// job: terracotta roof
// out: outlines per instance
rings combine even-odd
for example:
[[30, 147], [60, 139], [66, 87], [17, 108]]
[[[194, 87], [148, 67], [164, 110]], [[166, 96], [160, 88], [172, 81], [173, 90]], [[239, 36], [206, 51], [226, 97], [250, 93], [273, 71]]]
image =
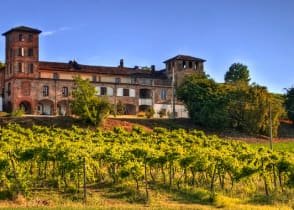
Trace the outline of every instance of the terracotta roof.
[[176, 56], [171, 58], [163, 62], [166, 63], [172, 60], [181, 60], [196, 61], [205, 62], [206, 60], [199, 58], [186, 55], [178, 55]]
[[38, 34], [42, 32], [41, 30], [36, 29], [24, 26], [19, 26], [14, 28], [13, 28], [6, 32], [2, 34], [4, 36], [13, 31], [25, 32], [38, 33]]
[[122, 67], [97, 66], [83, 65], [78, 63], [74, 61], [72, 61], [68, 63], [50, 62], [44, 61], [40, 61], [39, 64], [39, 69], [41, 70], [58, 71], [73, 72], [90, 73], [100, 74], [117, 75], [125, 75], [137, 77], [145, 77], [152, 78], [165, 79], [166, 77], [163, 71], [155, 71], [138, 69], [134, 68]]

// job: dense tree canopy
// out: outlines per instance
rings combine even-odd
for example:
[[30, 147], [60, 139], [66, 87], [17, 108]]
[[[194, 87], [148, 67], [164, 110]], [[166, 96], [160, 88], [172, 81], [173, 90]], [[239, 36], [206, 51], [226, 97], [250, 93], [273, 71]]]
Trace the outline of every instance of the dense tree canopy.
[[107, 116], [110, 111], [111, 107], [110, 104], [106, 98], [102, 97], [97, 97], [95, 87], [90, 84], [89, 80], [84, 80], [80, 77], [75, 77], [75, 89], [72, 93], [73, 100], [71, 103], [72, 112], [77, 115], [81, 117], [81, 119], [82, 119], [95, 125], [97, 125], [102, 122], [103, 119]]
[[288, 89], [287, 90], [285, 102], [285, 106], [287, 110], [288, 118], [293, 121], [294, 121], [294, 87], [292, 87]]
[[241, 82], [245, 82], [247, 85], [250, 80], [249, 71], [247, 66], [240, 63], [233, 63], [229, 68], [229, 69], [226, 73], [224, 79], [225, 77], [225, 82], [228, 83]]
[[201, 75], [197, 74], [185, 78], [182, 84], [177, 90], [177, 98], [185, 102], [191, 118], [196, 123], [205, 126], [209, 127], [220, 128], [227, 127], [228, 122], [227, 120], [228, 118], [227, 113], [225, 110], [224, 91], [214, 80], [210, 78], [206, 75]]
[[277, 132], [280, 118], [284, 111], [281, 100], [277, 100], [273, 95], [268, 92], [266, 87], [260, 86], [256, 84], [249, 85], [245, 83], [232, 83], [218, 84], [206, 76], [197, 75], [193, 75], [185, 78], [183, 82], [177, 89], [177, 97], [185, 103], [189, 112], [191, 119], [195, 122], [206, 127], [217, 128], [234, 128], [243, 132], [268, 135], [270, 124], [269, 106], [271, 103], [272, 109], [272, 122], [273, 134], [277, 136]]

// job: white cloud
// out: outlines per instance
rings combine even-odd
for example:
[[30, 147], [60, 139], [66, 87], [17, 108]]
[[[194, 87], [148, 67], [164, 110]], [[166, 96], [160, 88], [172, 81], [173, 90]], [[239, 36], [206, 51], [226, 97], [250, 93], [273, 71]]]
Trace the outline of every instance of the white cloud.
[[56, 31], [45, 31], [44, 33], [43, 31], [41, 35], [44, 36], [50, 36], [56, 33]]
[[59, 32], [64, 31], [71, 30], [71, 28], [66, 26], [62, 27], [56, 30], [46, 31], [41, 33], [43, 34], [40, 35], [45, 36], [51, 36]]

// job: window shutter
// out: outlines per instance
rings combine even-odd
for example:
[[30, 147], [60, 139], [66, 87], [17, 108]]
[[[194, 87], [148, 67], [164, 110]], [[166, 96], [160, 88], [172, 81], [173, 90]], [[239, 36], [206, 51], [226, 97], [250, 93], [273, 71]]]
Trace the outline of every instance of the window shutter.
[[109, 87], [107, 87], [107, 95], [109, 96], [113, 96], [113, 88]]
[[123, 96], [123, 88], [118, 88], [117, 91], [117, 96]]
[[101, 91], [100, 88], [101, 90], [100, 86], [97, 86], [95, 87], [96, 91], [96, 95], [101, 95]]
[[129, 97], [135, 97], [135, 89], [130, 89], [129, 95], [131, 96]]

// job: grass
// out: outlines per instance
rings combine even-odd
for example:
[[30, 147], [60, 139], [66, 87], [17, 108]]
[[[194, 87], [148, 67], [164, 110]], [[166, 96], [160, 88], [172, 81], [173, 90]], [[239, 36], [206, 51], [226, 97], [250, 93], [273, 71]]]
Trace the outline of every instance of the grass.
[[[278, 143], [273, 143], [273, 150], [277, 151], [281, 151], [294, 152], [294, 142], [276, 142]], [[254, 144], [249, 144], [253, 147], [257, 149], [258, 148], [262, 147], [269, 148], [269, 144], [265, 143], [256, 143]]]
[[106, 185], [88, 187], [87, 202], [83, 202], [83, 197], [82, 192], [73, 195], [61, 193], [57, 191], [53, 191], [37, 190], [28, 197], [18, 196], [12, 201], [4, 200], [0, 201], [0, 209], [18, 210], [22, 210], [26, 209], [31, 210], [48, 210], [52, 209], [61, 210], [76, 210], [80, 209], [85, 210], [101, 210], [128, 209], [136, 210], [137, 209], [151, 210], [155, 209], [162, 210], [185, 209], [189, 210], [196, 209], [204, 210], [219, 209], [227, 210], [232, 209], [245, 210], [249, 209], [256, 210], [272, 210], [277, 209], [286, 210], [291, 209], [289, 205], [287, 206], [282, 203], [273, 204], [263, 203], [258, 200], [257, 202], [245, 200], [238, 198], [234, 198], [220, 194], [218, 193], [212, 200], [208, 191], [200, 188], [188, 189], [183, 188], [179, 190], [175, 189], [169, 189], [168, 186], [163, 185], [156, 189], [152, 187], [150, 189], [150, 201], [147, 203], [142, 202], [140, 198], [144, 197], [144, 190], [142, 189], [138, 192], [135, 187], [130, 183], [126, 185], [119, 184], [114, 186], [110, 184]]

